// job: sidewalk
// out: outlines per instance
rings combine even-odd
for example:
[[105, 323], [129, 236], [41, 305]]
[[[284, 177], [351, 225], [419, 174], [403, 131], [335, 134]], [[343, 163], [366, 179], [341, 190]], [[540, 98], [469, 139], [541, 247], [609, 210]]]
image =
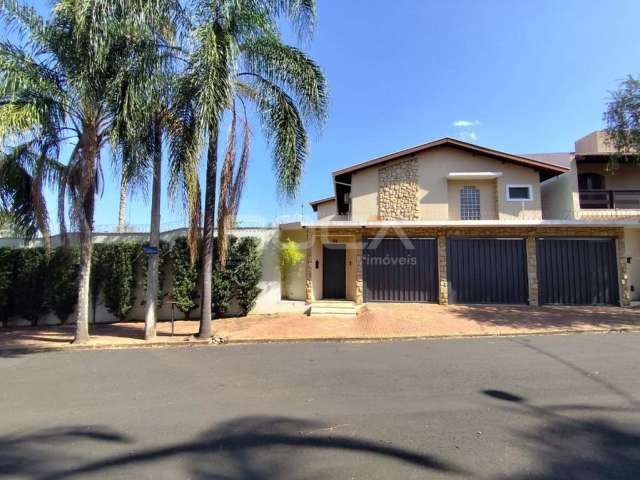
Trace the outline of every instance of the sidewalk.
[[[310, 317], [298, 314], [280, 315], [265, 315], [215, 320], [213, 324], [215, 337], [214, 342], [231, 343], [281, 341], [365, 340], [440, 337], [535, 334], [581, 332], [640, 331], [640, 310], [614, 307], [549, 307], [479, 306], [444, 306], [428, 304], [371, 304], [363, 307], [356, 319], [329, 317]], [[88, 348], [130, 348], [155, 346], [200, 345], [213, 343], [193, 336], [198, 332], [198, 321], [175, 321], [175, 336], [170, 336], [171, 322], [159, 323], [157, 340], [145, 342], [143, 338], [144, 326], [143, 322], [132, 322], [90, 326], [92, 338], [88, 346], [71, 346], [75, 326], [30, 327], [0, 330], [0, 351]]]

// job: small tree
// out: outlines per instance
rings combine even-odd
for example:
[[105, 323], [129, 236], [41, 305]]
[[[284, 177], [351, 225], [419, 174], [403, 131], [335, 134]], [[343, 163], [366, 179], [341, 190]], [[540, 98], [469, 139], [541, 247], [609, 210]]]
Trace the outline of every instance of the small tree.
[[258, 296], [261, 290], [258, 286], [262, 273], [261, 259], [258, 239], [253, 237], [246, 237], [239, 240], [233, 254], [239, 261], [233, 273], [237, 300], [241, 310], [242, 315], [246, 316], [253, 307]]
[[58, 317], [64, 325], [69, 317], [76, 307], [78, 296], [79, 251], [77, 248], [57, 247], [50, 257], [48, 264], [48, 279], [46, 289], [46, 301], [47, 305]]
[[630, 76], [622, 82], [617, 90], [611, 93], [611, 99], [604, 114], [604, 120], [606, 124], [606, 130], [610, 144], [618, 154], [611, 157], [610, 168], [615, 169], [624, 154], [624, 160], [635, 165], [640, 164], [640, 80]]
[[141, 244], [134, 242], [117, 242], [105, 246], [103, 261], [105, 262], [106, 272], [103, 290], [104, 303], [108, 311], [117, 317], [120, 321], [124, 321], [134, 305], [135, 301], [136, 279], [136, 265], [141, 255]]
[[283, 297], [288, 299], [288, 282], [293, 268], [303, 260], [304, 255], [300, 250], [297, 243], [289, 238], [280, 244], [280, 267], [282, 279], [283, 291]]

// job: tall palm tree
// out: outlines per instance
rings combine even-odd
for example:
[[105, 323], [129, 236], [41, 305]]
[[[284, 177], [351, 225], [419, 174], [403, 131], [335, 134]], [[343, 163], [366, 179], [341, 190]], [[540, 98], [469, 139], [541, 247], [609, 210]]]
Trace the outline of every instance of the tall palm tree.
[[45, 21], [35, 10], [14, 0], [0, 0], [0, 16], [8, 25], [19, 29], [26, 41], [20, 44], [4, 43], [0, 46], [0, 134], [3, 144], [9, 137], [32, 142], [37, 138], [42, 157], [53, 151], [57, 153], [65, 139], [71, 139], [73, 147], [64, 175], [67, 190], [72, 199], [72, 220], [80, 234], [79, 291], [75, 343], [88, 342], [89, 288], [92, 247], [93, 213], [101, 174], [100, 159], [109, 142], [114, 126], [120, 118], [136, 119], [135, 115], [129, 115], [137, 106], [135, 94], [141, 91], [129, 86], [126, 90], [129, 102], [118, 101], [127, 73], [128, 59], [137, 52], [132, 49], [141, 23], [153, 18], [160, 1], [154, 0], [127, 1], [123, 0], [61, 0], [56, 3], [51, 18]]
[[[178, 0], [156, 0], [155, 9], [147, 22], [142, 22], [136, 25], [135, 35], [130, 39], [128, 47], [132, 54], [118, 79], [120, 86], [114, 105], [119, 113], [116, 117], [112, 135], [113, 143], [119, 147], [122, 174], [121, 181], [121, 210], [123, 194], [132, 186], [141, 185], [145, 188], [150, 173], [152, 178], [151, 201], [151, 213], [149, 246], [158, 250], [160, 237], [160, 218], [162, 155], [163, 137], [171, 115], [171, 99], [175, 75], [175, 64], [180, 54], [180, 47], [173, 42], [179, 40], [187, 20]], [[159, 285], [159, 259], [157, 254], [151, 254], [148, 259], [147, 283], [145, 298], [145, 338], [150, 339], [156, 336], [156, 307]]]
[[[193, 33], [193, 45], [177, 95], [178, 110], [184, 126], [179, 135], [173, 136], [172, 157], [174, 162], [184, 165], [196, 163], [200, 149], [206, 145], [206, 176], [202, 257], [203, 281], [202, 312], [199, 335], [211, 337], [211, 289], [219, 130], [225, 111], [232, 111], [232, 124], [222, 169], [218, 220], [219, 248], [219, 262], [224, 263], [226, 259], [226, 229], [235, 214], [247, 168], [249, 146], [248, 123], [244, 106], [250, 102], [255, 108], [264, 131], [272, 146], [277, 185], [284, 195], [290, 197], [296, 193], [308, 151], [307, 122], [312, 121], [320, 123], [326, 115], [327, 97], [326, 81], [319, 67], [299, 49], [283, 44], [277, 23], [284, 18], [292, 22], [301, 34], [310, 34], [315, 18], [315, 0], [197, 0]], [[243, 106], [244, 144], [238, 161], [235, 154], [236, 102]]]

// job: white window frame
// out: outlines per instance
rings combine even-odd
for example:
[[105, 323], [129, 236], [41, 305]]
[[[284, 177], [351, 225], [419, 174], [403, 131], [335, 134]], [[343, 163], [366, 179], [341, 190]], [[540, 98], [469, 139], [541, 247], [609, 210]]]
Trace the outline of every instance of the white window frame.
[[[509, 201], [514, 202], [533, 201], [533, 188], [531, 184], [508, 184], [506, 187], [506, 200]], [[510, 193], [510, 188], [527, 188], [529, 193], [528, 198], [511, 198]]]

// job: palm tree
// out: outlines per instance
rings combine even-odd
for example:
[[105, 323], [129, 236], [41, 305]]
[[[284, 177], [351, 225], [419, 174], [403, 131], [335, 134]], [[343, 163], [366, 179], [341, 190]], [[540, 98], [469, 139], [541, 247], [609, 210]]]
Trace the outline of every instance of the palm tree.
[[33, 140], [6, 149], [0, 153], [0, 215], [9, 221], [14, 230], [26, 238], [33, 238], [38, 230], [42, 236], [44, 245], [48, 251], [51, 247], [48, 210], [43, 192], [45, 186], [56, 186], [63, 178], [64, 166], [56, 160], [43, 153], [43, 147]]
[[[326, 81], [319, 67], [300, 50], [282, 43], [277, 24], [283, 17], [291, 21], [301, 34], [311, 33], [315, 17], [315, 0], [200, 0], [196, 2], [192, 50], [176, 97], [183, 126], [172, 142], [172, 158], [175, 163], [186, 165], [196, 163], [201, 147], [207, 146], [207, 155], [202, 256], [203, 281], [202, 312], [199, 335], [211, 337], [211, 289], [219, 129], [225, 111], [231, 111], [232, 122], [221, 175], [220, 199], [218, 208], [219, 262], [223, 265], [226, 259], [226, 229], [236, 212], [247, 168], [249, 145], [248, 122], [244, 106], [250, 102], [256, 109], [263, 129], [272, 146], [278, 188], [286, 197], [292, 197], [297, 190], [308, 151], [307, 120], [321, 122], [326, 115], [327, 97]], [[239, 161], [235, 155], [237, 103], [242, 104], [244, 139]], [[193, 191], [188, 194], [189, 199], [196, 195]]]
[[133, 55], [140, 24], [154, 17], [159, 1], [94, 0], [81, 2], [62, 0], [55, 5], [51, 19], [45, 20], [32, 9], [13, 0], [0, 0], [0, 16], [11, 26], [19, 29], [26, 40], [23, 44], [3, 43], [0, 49], [0, 137], [4, 143], [9, 137], [37, 141], [41, 156], [57, 153], [65, 140], [70, 140], [74, 147], [64, 172], [65, 190], [72, 199], [72, 220], [80, 234], [79, 292], [75, 343], [88, 341], [89, 293], [94, 205], [101, 174], [100, 160], [119, 119], [136, 119], [131, 113], [139, 104], [134, 101], [139, 90], [132, 85], [126, 88], [127, 102], [119, 101], [127, 74], [128, 59]]

